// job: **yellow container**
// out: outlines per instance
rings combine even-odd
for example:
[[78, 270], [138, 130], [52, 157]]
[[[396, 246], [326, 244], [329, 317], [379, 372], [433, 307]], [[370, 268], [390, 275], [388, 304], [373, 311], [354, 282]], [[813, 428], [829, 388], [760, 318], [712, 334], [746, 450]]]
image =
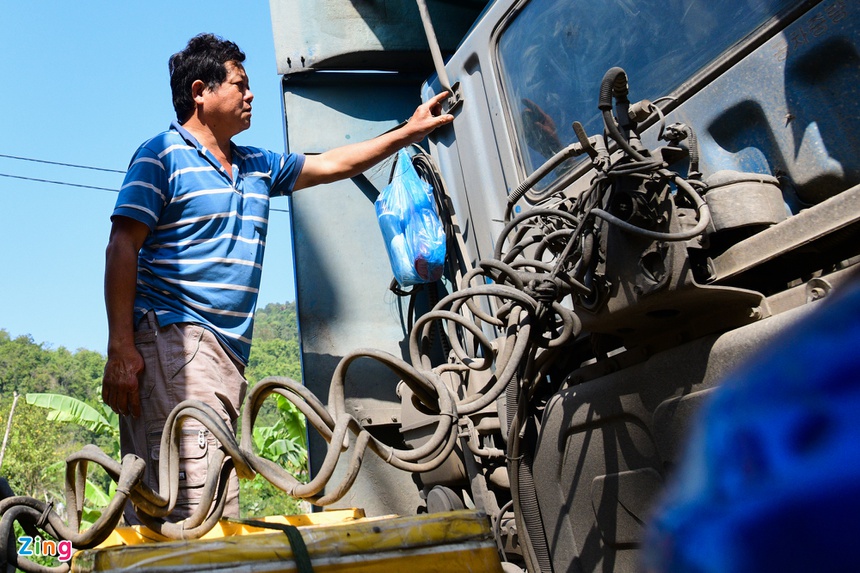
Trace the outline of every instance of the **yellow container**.
[[[261, 533], [271, 533], [273, 529], [270, 525], [291, 525], [297, 527], [319, 526], [349, 523], [361, 519], [366, 519], [363, 509], [353, 509], [328, 510], [323, 512], [307, 514], [279, 516], [271, 516], [250, 520], [240, 520], [222, 519], [210, 531], [203, 535], [200, 539], [204, 540]], [[107, 539], [98, 546], [99, 549], [122, 545], [134, 545], [153, 542], [166, 542], [171, 540], [143, 526], [128, 526], [116, 528]], [[251, 522], [262, 524], [255, 527]]]
[[[487, 515], [469, 510], [408, 517], [355, 519], [356, 513], [346, 512], [329, 512], [284, 518], [296, 522], [307, 550], [314, 573], [344, 572], [359, 573], [388, 573], [392, 572], [425, 573], [446, 571], [479, 572], [503, 572]], [[198, 540], [150, 542], [148, 529], [137, 538], [126, 531], [126, 539], [114, 538], [109, 542], [118, 542], [124, 545], [79, 551], [72, 560], [72, 573], [92, 573], [131, 569], [156, 573], [195, 573], [209, 571], [247, 573], [301, 572], [295, 561], [292, 548], [285, 533], [267, 529], [222, 521], [222, 537], [214, 537], [218, 532]]]

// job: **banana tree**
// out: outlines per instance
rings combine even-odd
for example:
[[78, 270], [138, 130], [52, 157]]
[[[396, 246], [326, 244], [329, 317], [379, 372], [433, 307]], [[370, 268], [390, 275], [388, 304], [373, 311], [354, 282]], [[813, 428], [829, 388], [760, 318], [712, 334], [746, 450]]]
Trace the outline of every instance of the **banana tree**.
[[260, 455], [282, 465], [286, 465], [295, 472], [301, 474], [306, 473], [307, 456], [306, 420], [296, 406], [281, 396], [276, 396], [276, 403], [279, 414], [278, 420], [271, 426], [254, 426], [253, 437], [255, 446]]
[[120, 451], [119, 442], [119, 427], [117, 414], [104, 404], [97, 408], [70, 396], [48, 393], [27, 393], [26, 402], [31, 405], [48, 409], [47, 421], [66, 422], [74, 423], [100, 436], [109, 438], [107, 454], [113, 455]]
[[[70, 396], [48, 393], [30, 393], [25, 396], [27, 404], [48, 410], [47, 420], [54, 422], [66, 422], [75, 424], [105, 438], [104, 448], [109, 455], [116, 456], [120, 453], [118, 416], [103, 403], [97, 408]], [[106, 506], [115, 493], [116, 483], [112, 480], [106, 480], [104, 485], [87, 477], [85, 497], [92, 507], [85, 507], [81, 521], [93, 523], [101, 513], [97, 508]], [[47, 478], [64, 472], [65, 463], [61, 461], [46, 467], [42, 474]]]

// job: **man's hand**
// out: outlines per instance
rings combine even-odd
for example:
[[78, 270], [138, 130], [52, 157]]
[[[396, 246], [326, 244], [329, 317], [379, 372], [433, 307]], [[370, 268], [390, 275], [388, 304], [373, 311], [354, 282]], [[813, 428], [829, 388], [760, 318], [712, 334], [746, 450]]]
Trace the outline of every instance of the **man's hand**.
[[141, 413], [140, 407], [139, 378], [144, 370], [144, 361], [137, 349], [132, 344], [129, 348], [109, 353], [105, 367], [102, 388], [102, 400], [117, 414], [139, 417]]
[[417, 108], [409, 120], [404, 128], [410, 131], [408, 143], [413, 144], [421, 141], [434, 130], [439, 127], [450, 123], [454, 120], [454, 116], [450, 114], [443, 114], [442, 103], [450, 96], [450, 92], [445, 91], [437, 95]]

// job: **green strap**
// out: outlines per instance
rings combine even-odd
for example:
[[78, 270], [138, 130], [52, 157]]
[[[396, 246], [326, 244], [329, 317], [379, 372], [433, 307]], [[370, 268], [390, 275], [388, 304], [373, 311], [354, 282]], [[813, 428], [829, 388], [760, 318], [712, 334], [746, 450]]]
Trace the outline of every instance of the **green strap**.
[[308, 550], [300, 531], [297, 527], [286, 524], [270, 523], [256, 520], [242, 519], [234, 519], [229, 520], [231, 521], [268, 529], [280, 530], [284, 532], [292, 549], [293, 556], [297, 569], [297, 573], [314, 573], [312, 564]]
[[313, 573], [313, 568], [307, 547], [298, 528], [290, 525], [279, 525], [278, 529], [282, 529], [286, 535], [292, 549], [294, 558], [297, 568], [297, 573]]

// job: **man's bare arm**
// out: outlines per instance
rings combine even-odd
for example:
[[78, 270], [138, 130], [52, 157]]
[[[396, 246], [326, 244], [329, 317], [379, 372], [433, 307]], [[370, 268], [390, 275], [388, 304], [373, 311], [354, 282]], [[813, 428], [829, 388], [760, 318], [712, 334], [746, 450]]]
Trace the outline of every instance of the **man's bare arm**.
[[134, 327], [133, 314], [137, 277], [138, 254], [150, 230], [145, 224], [123, 217], [115, 217], [106, 253], [105, 282], [105, 299], [109, 328], [108, 355], [102, 386], [102, 399], [115, 413], [140, 417], [139, 378], [144, 369], [144, 362], [134, 344]]
[[404, 126], [370, 140], [336, 148], [320, 154], [307, 156], [304, 165], [295, 185], [295, 190], [352, 177], [363, 172], [404, 147], [422, 140], [436, 128], [449, 123], [454, 119], [451, 114], [441, 114], [441, 104], [448, 96], [448, 92], [443, 92], [417, 108], [413, 115]]

